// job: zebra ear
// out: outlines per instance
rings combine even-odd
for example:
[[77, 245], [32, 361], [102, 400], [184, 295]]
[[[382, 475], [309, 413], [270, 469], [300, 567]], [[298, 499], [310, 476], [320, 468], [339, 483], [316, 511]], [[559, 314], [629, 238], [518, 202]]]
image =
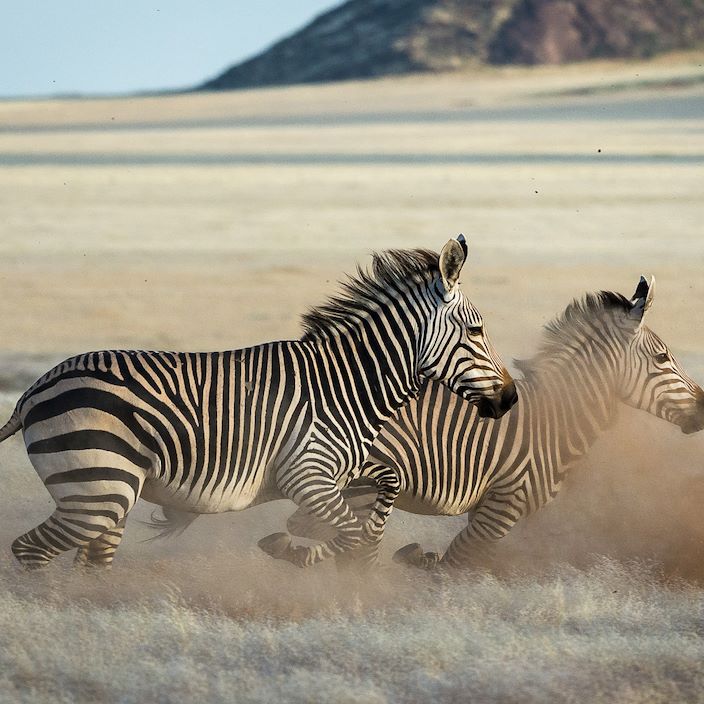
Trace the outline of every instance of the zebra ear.
[[439, 264], [440, 271], [445, 289], [448, 293], [453, 291], [457, 283], [462, 268], [467, 257], [467, 245], [464, 237], [461, 233], [456, 240], [452, 239], [447, 242], [440, 253]]
[[655, 282], [655, 278], [651, 276], [650, 283], [642, 276], [641, 276], [635, 292], [631, 300], [631, 308], [629, 317], [640, 322], [651, 306], [654, 296]]

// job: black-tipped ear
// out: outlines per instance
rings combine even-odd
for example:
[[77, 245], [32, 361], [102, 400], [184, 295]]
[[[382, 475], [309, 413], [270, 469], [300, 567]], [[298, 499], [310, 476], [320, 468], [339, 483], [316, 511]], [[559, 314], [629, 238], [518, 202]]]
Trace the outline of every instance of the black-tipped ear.
[[462, 248], [464, 254], [464, 258], [466, 262], [466, 260], [468, 255], [468, 248], [465, 236], [461, 233], [457, 236], [457, 240]]
[[652, 276], [649, 283], [644, 276], [641, 276], [631, 301], [631, 310], [628, 317], [641, 322], [645, 314], [651, 306], [654, 298], [655, 278]]
[[466, 243], [463, 236], [459, 236], [463, 239], [449, 240], [443, 248], [440, 254], [439, 265], [441, 275], [445, 289], [449, 293], [453, 291], [459, 278], [460, 273], [465, 261], [467, 252]]

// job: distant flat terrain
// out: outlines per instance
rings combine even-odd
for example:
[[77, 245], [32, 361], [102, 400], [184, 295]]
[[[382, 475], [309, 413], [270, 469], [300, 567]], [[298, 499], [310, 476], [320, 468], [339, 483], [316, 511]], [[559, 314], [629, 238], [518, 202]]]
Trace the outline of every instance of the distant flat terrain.
[[[461, 230], [471, 239], [473, 269], [465, 274], [472, 294], [485, 311], [499, 343], [517, 356], [525, 351], [537, 328], [571, 296], [598, 286], [626, 287], [641, 270], [657, 273], [665, 310], [659, 311], [666, 333], [682, 329], [678, 343], [692, 353], [700, 348], [683, 313], [703, 284], [685, 271], [699, 271], [704, 152], [704, 54], [682, 54], [647, 62], [602, 63], [535, 69], [486, 69], [472, 73], [225, 93], [80, 100], [7, 101], [0, 103], [0, 197], [4, 217], [0, 267], [5, 285], [0, 307], [4, 327], [0, 351], [47, 353], [106, 346], [222, 347], [296, 334], [298, 313], [330, 290], [338, 276], [377, 247], [438, 246]], [[514, 295], [532, 304], [514, 321], [512, 301], [503, 292], [508, 282]]]

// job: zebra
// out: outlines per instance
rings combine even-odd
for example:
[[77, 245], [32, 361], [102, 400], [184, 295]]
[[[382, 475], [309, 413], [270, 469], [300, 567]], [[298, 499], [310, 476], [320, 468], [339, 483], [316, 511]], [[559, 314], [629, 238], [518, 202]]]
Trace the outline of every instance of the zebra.
[[482, 316], [460, 289], [458, 279], [468, 252], [463, 235], [445, 245], [440, 255], [428, 250], [390, 250], [374, 255], [371, 269], [349, 278], [338, 295], [304, 315], [304, 334], [299, 340], [272, 342], [244, 349], [209, 353], [130, 351], [96, 351], [69, 358], [46, 373], [21, 396], [9, 421], [0, 430], [0, 442], [21, 429], [29, 458], [57, 506], [49, 518], [11, 543], [13, 553], [23, 566], [39, 568], [64, 551], [77, 548], [76, 565], [110, 566], [123, 535], [127, 517], [138, 498], [193, 514], [241, 510], [273, 499], [288, 498], [336, 530], [335, 537], [319, 545], [300, 547], [279, 539], [259, 541], [263, 550], [299, 566], [310, 565], [378, 538], [400, 487], [396, 473], [385, 468], [372, 468], [368, 474], [379, 487], [373, 520], [359, 521], [343, 498], [339, 489], [358, 477], [366, 455], [385, 420], [419, 391], [422, 378], [434, 378], [479, 407], [480, 414], [498, 418], [517, 400], [515, 385], [484, 331]]
[[[619, 402], [650, 413], [680, 427], [687, 434], [704, 429], [704, 391], [686, 374], [664, 342], [642, 322], [654, 298], [654, 282], [641, 277], [632, 299], [607, 290], [573, 301], [563, 313], [546, 326], [539, 352], [532, 359], [516, 363], [524, 378], [516, 380], [521, 402], [515, 410], [499, 420], [482, 420], [473, 408], [432, 381], [382, 429], [368, 457], [363, 473], [374, 467], [389, 467], [400, 474], [401, 489], [395, 506], [406, 511], [432, 515], [468, 515], [468, 524], [452, 541], [444, 553], [424, 552], [418, 543], [409, 544], [395, 553], [394, 560], [427, 569], [437, 566], [468, 567], [490, 557], [494, 543], [506, 535], [518, 520], [543, 506], [555, 496], [567, 472], [615, 418]], [[300, 508], [288, 520], [289, 533], [324, 540], [325, 530]], [[369, 512], [370, 483], [360, 479], [342, 493], [360, 517]], [[377, 561], [378, 543], [355, 550], [359, 566]], [[344, 565], [355, 552], [339, 560]]]

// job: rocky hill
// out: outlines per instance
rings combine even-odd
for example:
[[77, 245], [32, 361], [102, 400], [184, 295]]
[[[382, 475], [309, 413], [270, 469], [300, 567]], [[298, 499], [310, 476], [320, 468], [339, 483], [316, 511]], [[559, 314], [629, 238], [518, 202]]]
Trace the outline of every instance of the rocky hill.
[[199, 87], [206, 90], [222, 90], [270, 85], [331, 81], [424, 71], [445, 71], [481, 63], [553, 64], [597, 58], [642, 58], [666, 51], [704, 46], [704, 0], [349, 0], [318, 17], [307, 26], [258, 55], [229, 69]]

